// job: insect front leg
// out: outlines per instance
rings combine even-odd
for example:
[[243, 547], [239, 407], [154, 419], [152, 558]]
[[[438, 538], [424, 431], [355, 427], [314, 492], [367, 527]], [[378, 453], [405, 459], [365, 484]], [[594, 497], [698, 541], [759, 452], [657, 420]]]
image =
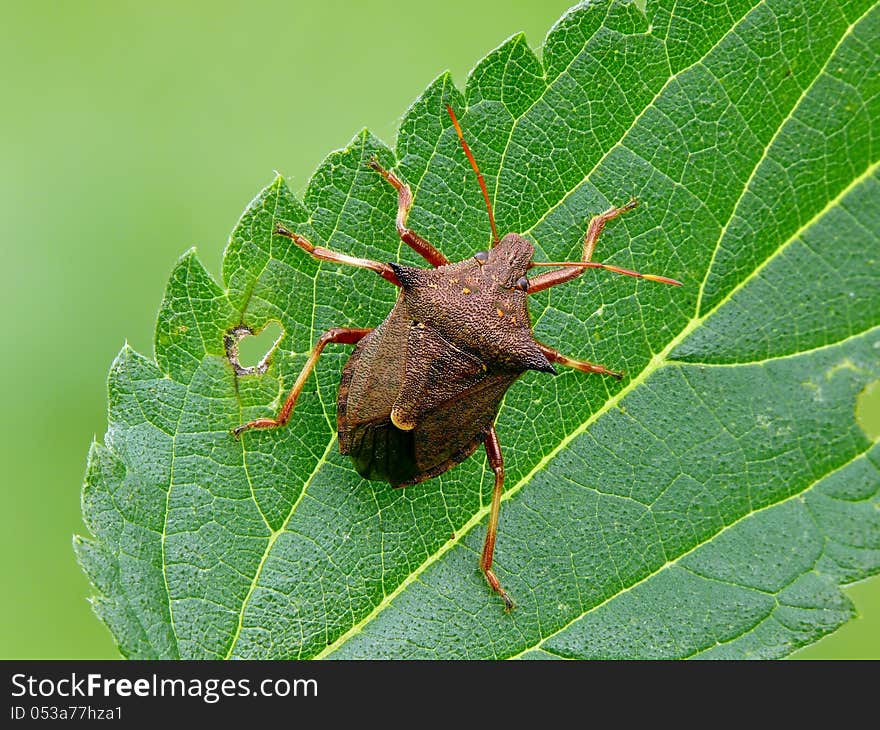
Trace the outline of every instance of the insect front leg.
[[511, 610], [516, 606], [509, 595], [502, 587], [498, 578], [492, 570], [493, 557], [498, 525], [501, 498], [503, 490], [504, 474], [503, 458], [496, 431], [493, 425], [484, 443], [489, 464], [495, 475], [495, 480], [488, 527], [480, 562], [480, 566], [489, 584], [495, 592], [499, 594], [504, 602], [506, 612]]
[[315, 246], [302, 236], [291, 231], [279, 223], [275, 228], [274, 233], [289, 238], [299, 247], [319, 260], [343, 264], [371, 270], [397, 286], [401, 285], [389, 264], [351, 256], [333, 251], [329, 249]]
[[603, 366], [586, 361], [577, 360], [564, 355], [552, 348], [537, 341], [538, 347], [548, 360], [552, 363], [556, 363], [577, 369], [583, 372], [609, 375], [619, 380], [623, 377], [623, 372], [613, 371]]
[[[581, 262], [590, 262], [598, 239], [602, 232], [607, 222], [636, 207], [638, 201], [634, 199], [620, 207], [614, 207], [591, 219], [585, 236]], [[530, 280], [528, 292], [533, 293], [569, 281], [581, 275], [587, 267], [569, 267], [536, 276]], [[606, 265], [596, 264], [594, 268], [610, 268]]]
[[401, 240], [408, 245], [435, 267], [442, 266], [450, 262], [447, 258], [427, 241], [406, 226], [406, 222], [413, 200], [412, 194], [409, 186], [394, 174], [381, 166], [377, 159], [373, 157], [366, 163], [398, 191], [398, 210], [396, 218], [396, 227]]
[[584, 241], [584, 247], [581, 261], [557, 262], [532, 262], [529, 267], [563, 267], [558, 270], [539, 275], [529, 280], [528, 293], [534, 293], [571, 280], [577, 277], [588, 268], [604, 269], [615, 273], [645, 280], [677, 286], [682, 286], [681, 282], [664, 276], [643, 273], [608, 264], [591, 261], [596, 243], [606, 223], [619, 215], [635, 208], [638, 202], [634, 199], [625, 205], [618, 208], [612, 208], [591, 219]]
[[324, 333], [319, 339], [304, 366], [281, 408], [275, 418], [260, 418], [239, 426], [231, 431], [237, 437], [245, 431], [252, 429], [262, 429], [282, 427], [288, 422], [292, 413], [297, 399], [308, 377], [314, 368], [325, 346], [330, 343], [355, 344], [372, 331], [372, 329], [342, 328], [333, 328]]

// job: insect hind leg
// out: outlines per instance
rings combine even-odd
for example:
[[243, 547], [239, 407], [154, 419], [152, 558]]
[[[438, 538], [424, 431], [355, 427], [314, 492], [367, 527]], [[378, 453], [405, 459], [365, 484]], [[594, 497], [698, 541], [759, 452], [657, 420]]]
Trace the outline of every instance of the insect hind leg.
[[427, 241], [406, 226], [406, 222], [413, 200], [412, 193], [408, 185], [393, 173], [380, 165], [377, 158], [373, 157], [368, 161], [367, 165], [377, 172], [391, 185], [398, 191], [398, 209], [396, 219], [396, 226], [400, 239], [435, 267], [442, 266], [450, 262], [447, 258]]
[[515, 607], [515, 603], [501, 585], [492, 568], [504, 479], [504, 469], [502, 453], [494, 425], [485, 439], [485, 448], [489, 464], [495, 475], [495, 480], [488, 527], [480, 562], [480, 566], [490, 586], [502, 599], [508, 612]]

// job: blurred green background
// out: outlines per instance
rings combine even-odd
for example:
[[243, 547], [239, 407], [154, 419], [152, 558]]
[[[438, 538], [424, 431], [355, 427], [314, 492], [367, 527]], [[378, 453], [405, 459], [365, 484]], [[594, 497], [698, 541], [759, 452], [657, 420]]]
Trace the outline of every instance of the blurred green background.
[[[195, 244], [208, 268], [217, 275], [227, 237], [243, 208], [278, 169], [298, 192], [321, 159], [366, 126], [392, 144], [398, 118], [426, 85], [448, 67], [461, 87], [471, 65], [508, 36], [523, 29], [534, 48], [571, 0], [445, 0], [441, 3], [376, 0], [369, 2], [117, 2], [5, 2], [0, 34], [2, 109], [0, 113], [0, 231], [7, 275], [0, 292], [9, 319], [1, 342], [3, 370], [2, 462], [8, 467], [4, 503], [11, 504], [0, 539], [4, 563], [0, 609], [0, 658], [93, 658], [118, 656], [111, 638], [85, 601], [91, 591], [73, 558], [71, 535], [82, 530], [78, 497], [89, 444], [106, 431], [106, 373], [126, 337], [136, 350], [151, 354], [155, 314], [176, 257]], [[797, 656], [808, 657], [880, 657], [880, 578], [848, 589], [863, 616]]]

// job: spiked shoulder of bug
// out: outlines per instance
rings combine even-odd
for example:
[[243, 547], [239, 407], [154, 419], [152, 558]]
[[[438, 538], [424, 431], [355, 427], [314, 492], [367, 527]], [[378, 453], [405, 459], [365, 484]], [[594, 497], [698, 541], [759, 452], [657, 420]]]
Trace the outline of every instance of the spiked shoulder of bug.
[[517, 234], [508, 234], [494, 247], [463, 261], [432, 269], [413, 268], [394, 264], [394, 271], [402, 286], [406, 311], [415, 327], [431, 327], [451, 343], [477, 356], [492, 369], [520, 372], [530, 369], [546, 372], [556, 372], [533, 339], [527, 304], [528, 283], [525, 277], [534, 253], [532, 243]]

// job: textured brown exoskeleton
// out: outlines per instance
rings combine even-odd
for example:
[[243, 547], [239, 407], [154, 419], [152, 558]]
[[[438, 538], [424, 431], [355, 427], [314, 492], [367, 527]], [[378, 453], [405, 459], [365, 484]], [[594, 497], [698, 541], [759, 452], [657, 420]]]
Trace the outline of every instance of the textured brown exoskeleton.
[[[336, 404], [340, 453], [349, 454], [360, 476], [398, 487], [415, 484], [451, 469], [483, 444], [496, 481], [480, 567], [493, 590], [501, 596], [508, 610], [515, 606], [491, 568], [504, 478], [503, 459], [494, 423], [504, 393], [527, 369], [556, 374], [554, 363], [619, 378], [623, 375], [592, 363], [571, 359], [534, 339], [527, 307], [527, 295], [578, 277], [587, 268], [602, 268], [631, 276], [677, 285], [676, 281], [590, 261], [596, 241], [606, 222], [635, 207], [635, 200], [591, 219], [585, 238], [582, 261], [535, 263], [532, 243], [514, 232], [498, 239], [486, 186], [451, 108], [447, 108], [463, 148], [478, 178], [488, 210], [494, 246], [458, 263], [450, 263], [441, 252], [405, 226], [412, 198], [408, 185], [373, 159], [369, 164], [398, 191], [397, 229], [401, 239], [436, 268], [423, 269], [356, 258], [316, 246], [280, 225], [275, 232], [289, 238], [315, 258], [371, 269], [402, 290], [389, 316], [375, 329], [333, 328], [322, 335], [276, 417], [258, 419], [233, 429], [236, 436], [251, 428], [272, 428], [285, 425], [308, 375], [327, 343], [358, 344], [343, 370]], [[537, 265], [563, 267], [527, 280], [526, 272]]]

